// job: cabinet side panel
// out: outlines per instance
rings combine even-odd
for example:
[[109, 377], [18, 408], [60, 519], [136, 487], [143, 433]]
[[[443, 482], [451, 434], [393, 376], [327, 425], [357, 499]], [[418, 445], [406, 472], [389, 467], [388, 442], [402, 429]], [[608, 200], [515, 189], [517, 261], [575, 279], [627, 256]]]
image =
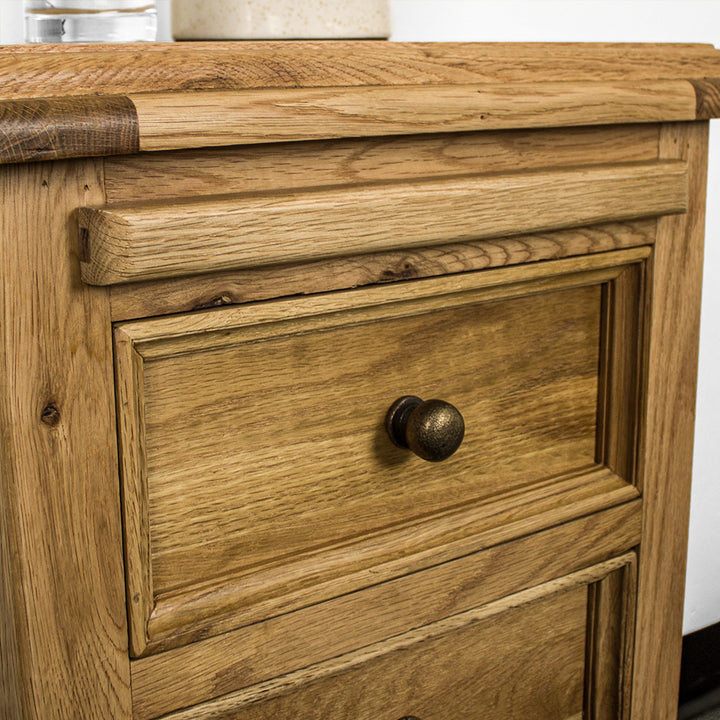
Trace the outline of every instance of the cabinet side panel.
[[12, 600], [11, 616], [3, 621], [11, 645], [3, 682], [15, 685], [17, 699], [9, 717], [49, 720], [57, 718], [130, 718], [130, 691], [113, 406], [109, 308], [108, 295], [80, 284], [77, 241], [71, 218], [74, 207], [103, 201], [100, 161], [7, 166], [0, 171], [0, 197], [3, 209], [0, 230], [0, 341], [4, 350], [0, 358], [0, 405], [3, 548], [11, 560], [3, 577], [3, 598]]
[[663, 159], [687, 159], [690, 180], [688, 213], [661, 218], [659, 222], [654, 259], [647, 395], [647, 422], [644, 449], [641, 455], [640, 478], [644, 495], [643, 540], [641, 550], [633, 702], [633, 718], [652, 720], [675, 717], [677, 706], [681, 645], [681, 628], [688, 528], [698, 346], [707, 161], [707, 123], [669, 124], [661, 131], [660, 154]]
[[[22, 601], [22, 587], [13, 581], [18, 570], [13, 553], [11, 540], [15, 529], [10, 527], [13, 517], [10, 508], [14, 505], [9, 497], [11, 489], [3, 473], [2, 464], [0, 462], [0, 718], [22, 718], [21, 711], [23, 704], [21, 697], [22, 687], [19, 669], [23, 663], [18, 652], [23, 642], [19, 637], [21, 630], [15, 621], [16, 616], [15, 609]], [[3, 437], [4, 429], [0, 425], [0, 457], [4, 457]], [[0, 397], [7, 394], [4, 378], [0, 377]]]

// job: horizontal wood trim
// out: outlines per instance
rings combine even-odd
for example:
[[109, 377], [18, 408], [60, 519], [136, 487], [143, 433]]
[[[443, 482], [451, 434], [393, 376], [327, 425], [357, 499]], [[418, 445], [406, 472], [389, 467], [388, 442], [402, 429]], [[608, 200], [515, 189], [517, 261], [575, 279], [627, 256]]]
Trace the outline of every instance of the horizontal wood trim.
[[370, 137], [154, 152], [105, 159], [104, 163], [107, 203], [168, 200], [244, 192], [286, 191], [374, 182], [385, 182], [478, 173], [487, 174], [657, 160], [660, 125], [631, 125], [609, 126]]
[[392, 652], [405, 650], [426, 639], [440, 637], [485, 619], [497, 617], [506, 612], [564, 592], [600, 581], [610, 573], [622, 568], [633, 561], [635, 554], [629, 553], [622, 556], [515, 593], [489, 603], [465, 611], [395, 636], [383, 642], [348, 653], [340, 657], [329, 659], [271, 680], [226, 695], [215, 700], [167, 716], [168, 720], [215, 719], [236, 717], [236, 713], [260, 701], [281, 697], [311, 682], [338, 674]]
[[623, 81], [720, 77], [720, 53], [710, 45], [672, 44], [531, 43], [396, 43], [366, 41], [280, 42], [235, 42], [147, 43], [123, 45], [11, 46], [0, 49], [0, 98], [18, 98], [94, 94], [241, 89], [271, 87], [308, 87], [466, 83], [580, 81]]
[[697, 120], [719, 115], [717, 80], [662, 80], [598, 82], [592, 81], [493, 83], [439, 85], [373, 85], [357, 87], [283, 88], [152, 93], [0, 100], [0, 122], [9, 122], [0, 149], [0, 163], [76, 157], [130, 154], [142, 149], [150, 151], [335, 138], [364, 137], [426, 133]]
[[[404, 283], [295, 298], [279, 299], [273, 302], [225, 308], [220, 312], [213, 308], [186, 315], [123, 323], [116, 326], [116, 334], [132, 342], [134, 350], [144, 358], [165, 357], [174, 352], [222, 347], [227, 342], [227, 330], [259, 325], [258, 333], [266, 333], [262, 326], [269, 323], [315, 317], [324, 325], [333, 323], [328, 314], [387, 305], [389, 315], [402, 312], [395, 304], [432, 300], [439, 309], [466, 303], [465, 293], [475, 293], [484, 300], [507, 298], [530, 293], [530, 287], [536, 283], [538, 292], [558, 287], [575, 287], [610, 280], [620, 275], [627, 266], [643, 261], [650, 255], [651, 249], [645, 246], [592, 255], [561, 259], [550, 263], [517, 267], [497, 268], [491, 272], [432, 278], [416, 283]], [[177, 340], [177, 350], [169, 350], [173, 339]]]
[[342, 87], [316, 89], [272, 89], [191, 93], [139, 94], [130, 96], [138, 111], [142, 151], [343, 137], [392, 135], [518, 128], [593, 125], [695, 119], [697, 98], [693, 85], [680, 79], [642, 82], [579, 82], [449, 85], [426, 87], [420, 85], [392, 86]]
[[[136, 720], [144, 720], [252, 686], [401, 633], [495, 601], [503, 597], [561, 577], [630, 550], [640, 539], [640, 500], [636, 500], [595, 515], [590, 515], [474, 554], [322, 603], [269, 619], [264, 622], [131, 663], [134, 710]], [[226, 668], [243, 667], [243, 673], [227, 672]], [[610, 560], [608, 572], [622, 565]], [[436, 587], [445, 587], [448, 592], [436, 593]]]
[[291, 717], [295, 720], [315, 720], [321, 716], [342, 720], [407, 717], [408, 710], [428, 719], [474, 717], [478, 708], [492, 708], [496, 718], [532, 717], [536, 720], [558, 720], [576, 716], [583, 703], [589, 582], [578, 581], [571, 585], [541, 590], [495, 603], [493, 608], [478, 608], [357, 651], [340, 658], [335, 658], [221, 699], [205, 707], [179, 713], [179, 717], [209, 720], [273, 720]]
[[[510, 493], [478, 508], [453, 514], [415, 530], [412, 534], [413, 541], [431, 541], [431, 546], [409, 557], [396, 560], [383, 559], [379, 553], [385, 544], [408, 541], [407, 528], [401, 528], [394, 533], [371, 538], [352, 547], [341, 547], [318, 558], [322, 563], [312, 578], [317, 584], [308, 585], [308, 556], [301, 558], [299, 562], [236, 575], [225, 582], [201, 586], [183, 594], [159, 596], [147, 621], [145, 645], [137, 645], [142, 654], [155, 653], [260, 621], [265, 618], [311, 605], [405, 573], [415, 572], [432, 563], [442, 562], [466, 554], [590, 513], [597, 512], [637, 498], [637, 490], [606, 470], [590, 469], [569, 478], [555, 478], [523, 492]], [[378, 561], [374, 566], [361, 568], [344, 577], [328, 578], [345, 563], [350, 549]], [[456, 538], [437, 532], [444, 520], [475, 528], [476, 535]], [[521, 513], [517, 507], [532, 504], [532, 509]]]
[[309, 294], [409, 279], [429, 277], [607, 252], [654, 244], [657, 220], [653, 218], [493, 240], [363, 255], [288, 266], [278, 266], [162, 280], [114, 285], [111, 289], [112, 320], [119, 321], [205, 309], [300, 294]]
[[[13, 122], [4, 137], [0, 162], [130, 153], [139, 147], [152, 150], [318, 138], [473, 130], [695, 120], [718, 115], [717, 79], [720, 75], [720, 54], [708, 45], [667, 45], [415, 43], [339, 42], [196, 43], [56, 49], [0, 48], [0, 114]], [[84, 117], [98, 126], [90, 143], [77, 136]], [[139, 135], [124, 128], [137, 112], [140, 124]]]
[[134, 153], [139, 150], [139, 131], [135, 106], [128, 98], [120, 96], [89, 96], [80, 98], [37, 98], [29, 100], [0, 100], [0, 164], [79, 157], [100, 156]]
[[341, 255], [469, 241], [681, 212], [687, 207], [687, 173], [682, 162], [654, 162], [622, 165], [490, 176], [474, 176], [412, 183], [395, 183], [294, 193], [286, 195], [249, 194], [184, 203], [122, 205], [79, 209], [79, 225], [85, 248], [81, 274], [86, 283], [102, 285], [282, 263], [301, 262]]

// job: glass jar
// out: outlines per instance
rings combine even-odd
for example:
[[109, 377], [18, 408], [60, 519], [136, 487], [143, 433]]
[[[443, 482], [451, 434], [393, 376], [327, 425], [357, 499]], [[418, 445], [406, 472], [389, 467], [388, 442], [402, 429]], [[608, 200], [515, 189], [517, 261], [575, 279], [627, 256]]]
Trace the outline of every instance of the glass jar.
[[157, 35], [157, 16], [154, 0], [24, 0], [25, 26], [25, 43], [113, 42], [154, 41]]

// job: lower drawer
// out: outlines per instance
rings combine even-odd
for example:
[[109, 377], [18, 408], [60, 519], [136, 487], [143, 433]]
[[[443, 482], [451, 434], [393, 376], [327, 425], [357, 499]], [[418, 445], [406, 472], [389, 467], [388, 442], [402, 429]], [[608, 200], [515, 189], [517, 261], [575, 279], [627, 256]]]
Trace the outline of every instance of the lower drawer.
[[458, 718], [557, 720], [582, 717], [587, 601], [585, 588], [575, 588], [555, 596], [473, 622], [473, 614], [418, 631], [377, 649], [372, 647], [366, 651], [367, 661], [361, 662], [362, 656], [352, 659], [356, 664], [335, 675], [302, 685], [296, 691], [252, 705], [235, 716], [239, 720], [275, 720], [279, 718], [310, 720], [320, 717], [342, 720], [398, 720], [409, 717], [425, 720], [448, 720]]
[[607, 720], [625, 717], [634, 591], [634, 555], [630, 553], [620, 557], [354, 651], [172, 715], [173, 720], [207, 719], [220, 720], [313, 720], [326, 717], [335, 720], [450, 720], [456, 718], [484, 720], [515, 720], [522, 717], [537, 720]]

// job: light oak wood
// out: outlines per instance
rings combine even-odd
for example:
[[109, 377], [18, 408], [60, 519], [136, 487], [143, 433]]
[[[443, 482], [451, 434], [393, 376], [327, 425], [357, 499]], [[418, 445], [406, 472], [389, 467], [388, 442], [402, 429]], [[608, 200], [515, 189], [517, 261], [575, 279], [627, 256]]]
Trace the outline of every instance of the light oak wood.
[[[10, 117], [14, 126], [0, 145], [0, 162], [88, 156], [135, 151], [137, 146], [150, 150], [327, 137], [608, 124], [708, 119], [720, 113], [720, 59], [712, 48], [683, 46], [652, 47], [624, 46], [522, 45], [497, 47], [479, 44], [444, 45], [440, 52], [430, 44], [331, 43], [195, 44], [192, 50], [158, 45], [141, 53], [128, 47], [111, 51], [101, 48], [67, 52], [22, 52], [0, 48], [0, 116]], [[77, 124], [90, 117], [82, 137], [78, 137]], [[24, 117], [38, 120], [36, 130]], [[97, 133], [101, 141], [86, 142]]]
[[137, 111], [141, 150], [160, 150], [212, 146], [342, 137], [373, 136], [539, 127], [574, 126], [688, 120], [696, 119], [696, 93], [693, 84], [683, 80], [672, 80], [613, 82], [565, 82], [520, 82], [507, 86], [488, 83], [464, 85], [335, 87], [311, 90], [291, 88], [192, 93], [134, 94], [129, 96]]
[[[124, 471], [128, 568], [134, 652], [143, 653], [149, 640], [158, 641], [255, 602], [271, 592], [297, 590], [333, 578], [319, 575], [321, 567], [338, 577], [368, 566], [357, 539], [407, 524], [416, 533], [420, 520], [590, 464], [595, 458], [601, 286], [649, 252], [640, 249], [536, 266], [539, 283], [511, 284], [513, 269], [419, 283], [410, 288], [380, 288], [324, 297], [207, 312], [203, 314], [121, 325], [116, 332], [122, 454]], [[465, 413], [469, 431], [461, 454], [440, 466], [409, 462], [383, 438], [382, 418], [395, 398], [407, 393], [450, 399]], [[393, 532], [369, 555], [375, 565], [400, 541]], [[259, 572], [269, 563], [280, 571], [279, 584]], [[534, 363], [522, 355], [527, 343], [542, 349]], [[483, 378], [483, 393], [478, 396], [472, 378]], [[343, 546], [355, 548], [351, 566], [345, 557]], [[576, 272], [585, 263], [608, 269]], [[328, 566], [326, 550], [339, 556]], [[399, 291], [405, 302], [389, 302]], [[196, 473], [199, 457], [205, 472]]]
[[433, 135], [363, 138], [297, 143], [281, 143], [243, 147], [144, 153], [106, 159], [104, 166], [107, 198], [110, 203], [168, 199], [256, 191], [303, 189], [314, 187], [480, 173], [512, 172], [576, 166], [649, 161], [657, 159], [659, 126], [650, 124], [502, 132], [446, 133]]
[[632, 686], [632, 652], [634, 644], [636, 588], [637, 584], [637, 565], [634, 555], [623, 568], [616, 570], [589, 588], [589, 606], [584, 717], [596, 720], [623, 720], [630, 717], [630, 709]]
[[636, 44], [486, 43], [389, 43], [356, 41], [286, 42], [143, 44], [116, 46], [3, 47], [0, 52], [0, 96], [8, 98], [44, 97], [62, 95], [104, 94], [274, 87], [308, 87], [386, 85], [428, 85], [448, 83], [527, 82], [576, 80], [605, 82], [720, 77], [720, 61], [716, 50], [710, 45]]
[[[611, 556], [624, 554], [640, 540], [640, 501], [634, 501], [504, 543], [495, 543], [486, 550], [328, 601], [269, 619], [264, 622], [157, 655], [132, 661], [134, 712], [138, 720], [147, 719], [294, 672], [302, 668], [428, 624], [583, 569]], [[604, 667], [600, 649], [593, 652]]]
[[654, 244], [657, 219], [643, 219], [634, 221], [588, 226], [582, 228], [468, 243], [355, 256], [295, 265], [271, 267], [111, 286], [111, 304], [113, 320], [117, 321], [218, 307], [299, 294], [305, 294], [443, 275], [529, 263], [566, 257], [601, 253]]
[[84, 280], [92, 284], [108, 284], [278, 263], [298, 262], [353, 253], [385, 250], [399, 244], [415, 247], [465, 241], [681, 212], [687, 205], [687, 178], [683, 162], [665, 162], [475, 177], [302, 192], [285, 195], [244, 195], [189, 203], [121, 205], [79, 209], [79, 226], [85, 249], [82, 266]]
[[617, 280], [604, 288], [603, 325], [601, 329], [601, 356], [597, 460], [631, 483], [639, 484], [637, 469], [640, 433], [642, 428], [642, 393], [645, 376], [644, 370], [647, 360], [646, 337], [646, 316], [648, 273], [647, 262], [629, 267]]
[[0, 273], [2, 277], [0, 311], [3, 352], [0, 356], [0, 492], [3, 514], [0, 529], [3, 563], [0, 569], [2, 690], [0, 715], [15, 720], [130, 716], [130, 692], [118, 489], [117, 482], [108, 294], [80, 283], [75, 232], [71, 232], [70, 214], [78, 204], [103, 201], [101, 169], [97, 162], [7, 166], [0, 170]]
[[[466, 682], [476, 694], [471, 706], [456, 711], [460, 716], [485, 705], [497, 708], [499, 717], [515, 717], [532, 713], [534, 717], [565, 718], [582, 714], [557, 706], [568, 698], [554, 683], [560, 675], [572, 690], [572, 702], [582, 706], [582, 688], [576, 684], [585, 664], [587, 585], [599, 581], [632, 561], [633, 555], [627, 555], [507, 597], [494, 603], [459, 614], [375, 645], [196, 707], [190, 712], [181, 711], [167, 716], [173, 720], [186, 720], [190, 718], [250, 720], [282, 716], [291, 712], [310, 718], [315, 710], [330, 700], [343, 710], [341, 717], [359, 717], [370, 720], [385, 709], [375, 702], [390, 704], [398, 698], [411, 702], [413, 698], [431, 702], [423, 691], [429, 687], [436, 703], [422, 705], [421, 715], [440, 720], [448, 707], [448, 694], [434, 687], [439, 678], [451, 687], [468, 665], [473, 668]], [[459, 633], [476, 629], [488, 632], [487, 640], [476, 638], [459, 663], [451, 648]], [[395, 685], [408, 659], [421, 682]], [[556, 646], [552, 639], [552, 627], [561, 632], [570, 630], [579, 631], [577, 646], [566, 637]], [[498, 670], [506, 675], [502, 682], [478, 683], [476, 678], [491, 675], [495, 658], [500, 658]], [[379, 692], [358, 694], [358, 689], [369, 686], [379, 688]], [[578, 655], [572, 660], [562, 653], [574, 646]], [[344, 680], [345, 693], [337, 687], [339, 677]], [[391, 716], [404, 712], [401, 706], [391, 711]], [[429, 667], [434, 677], [425, 677], [423, 670]], [[510, 692], [498, 692], [497, 687], [506, 688], [510, 684]], [[541, 699], [549, 686], [552, 691], [549, 697]], [[538, 669], [533, 662], [539, 658], [543, 661]], [[459, 693], [460, 702], [466, 701], [466, 694]], [[532, 621], [526, 616], [538, 614]]]
[[[234, 708], [226, 701], [226, 712], [213, 707], [212, 717], [236, 718], [240, 720], [264, 720], [291, 716], [300, 720], [322, 717], [367, 720], [383, 716], [397, 718], [411, 715], [433, 720], [451, 717], [472, 717], [478, 708], [491, 707], [497, 717], [533, 717], [539, 720], [553, 720], [581, 714], [587, 595], [585, 588], [581, 587], [517, 609], [508, 609], [459, 628], [431, 627], [387, 643], [384, 647], [370, 648], [349, 659], [342, 659], [321, 675], [314, 667], [278, 684], [256, 689], [253, 700]], [[205, 718], [209, 716], [201, 707], [195, 717]]]
[[[706, 141], [705, 119], [720, 114], [720, 52], [706, 46], [334, 43], [290, 42], [0, 48], [0, 334], [0, 716], [10, 720], [252, 718], [380, 715], [484, 715], [497, 696], [503, 718], [561, 716], [567, 720], [665, 720], [675, 713], [695, 373]], [[447, 464], [431, 467], [384, 445], [379, 398], [409, 362], [423, 395], [448, 388], [469, 407], [467, 444]], [[113, 221], [102, 239], [76, 211], [96, 222]], [[132, 153], [103, 161], [42, 159]], [[428, 704], [410, 710], [403, 698]]]
[[707, 124], [669, 125], [661, 132], [660, 156], [687, 160], [690, 172], [692, 202], [686, 215], [661, 220], [658, 227], [658, 240], [653, 258], [652, 317], [650, 328], [645, 439], [641, 461], [641, 474], [644, 499], [645, 536], [640, 555], [638, 610], [638, 637], [635, 659], [633, 713], [640, 718], [670, 717], [676, 713], [678, 697], [686, 543], [688, 529], [698, 342], [707, 161]]

